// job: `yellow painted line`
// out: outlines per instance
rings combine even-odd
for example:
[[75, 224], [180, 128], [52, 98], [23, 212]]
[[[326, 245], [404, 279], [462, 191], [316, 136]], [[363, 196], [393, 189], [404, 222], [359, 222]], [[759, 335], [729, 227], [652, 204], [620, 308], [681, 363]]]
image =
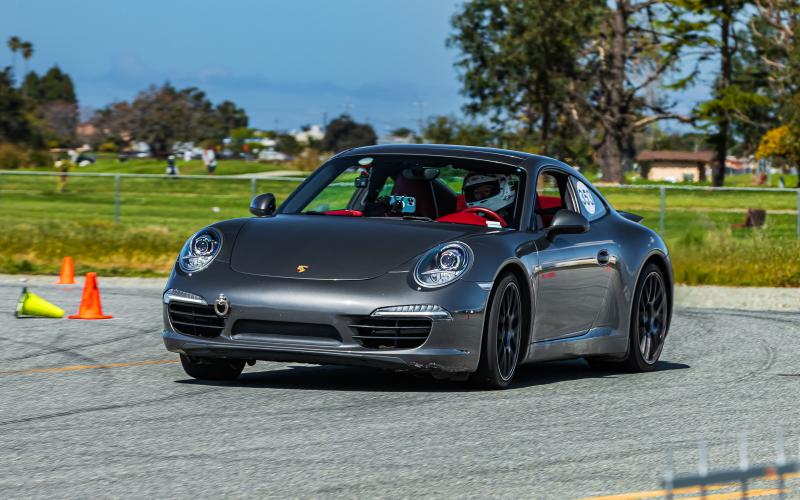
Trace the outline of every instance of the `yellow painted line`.
[[[611, 495], [601, 496], [586, 497], [581, 500], [636, 500], [662, 497], [666, 496], [668, 492], [662, 489], [657, 490], [642, 491]], [[696, 493], [701, 493], [700, 487], [686, 487], [672, 490], [673, 495]], [[706, 492], [715, 491], [740, 485], [739, 482], [733, 483], [709, 485], [705, 489]], [[783, 476], [785, 480], [795, 479], [800, 478], [800, 472], [786, 474]], [[770, 480], [774, 481], [778, 479], [778, 476], [771, 475], [751, 480], [750, 482], [764, 480]], [[775, 495], [781, 491], [776, 490]], [[713, 498], [707, 495], [706, 498]], [[751, 490], [755, 492], [761, 490]]]
[[731, 500], [739, 498], [751, 498], [778, 495], [782, 493], [787, 493], [792, 490], [784, 489], [753, 489], [747, 491], [747, 493], [743, 495], [741, 491], [708, 495], [697, 497], [688, 497], [684, 500]]
[[[603, 496], [587, 497], [581, 500], [638, 500], [643, 499], [663, 497], [667, 495], [667, 490], [657, 490], [643, 491], [619, 494]], [[693, 493], [698, 493], [702, 490], [698, 487], [686, 487], [672, 490], [673, 495]], [[730, 487], [733, 484], [718, 484], [716, 485], [710, 485], [705, 488], [706, 491], [714, 491]]]
[[163, 360], [151, 360], [128, 362], [91, 365], [75, 365], [60, 367], [27, 369], [21, 370], [0, 372], [0, 375], [23, 375], [41, 373], [54, 373], [86, 370], [99, 369], [106, 369], [128, 367], [152, 365], [169, 364], [177, 363], [178, 361], [174, 359], [167, 359]]

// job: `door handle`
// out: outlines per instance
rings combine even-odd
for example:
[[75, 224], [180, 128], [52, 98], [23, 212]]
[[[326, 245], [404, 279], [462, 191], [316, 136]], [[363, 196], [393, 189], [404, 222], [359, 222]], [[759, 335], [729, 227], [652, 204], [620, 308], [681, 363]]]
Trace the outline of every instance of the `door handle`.
[[598, 264], [603, 265], [607, 265], [609, 262], [610, 258], [608, 250], [604, 249], [598, 252], [597, 256], [597, 260]]

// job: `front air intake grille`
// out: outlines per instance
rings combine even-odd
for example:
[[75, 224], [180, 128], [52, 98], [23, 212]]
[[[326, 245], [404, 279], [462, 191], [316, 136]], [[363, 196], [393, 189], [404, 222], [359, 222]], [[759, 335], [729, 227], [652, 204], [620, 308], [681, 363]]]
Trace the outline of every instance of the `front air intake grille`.
[[212, 306], [172, 302], [168, 304], [168, 311], [170, 323], [177, 332], [188, 335], [206, 337], [216, 337], [220, 335], [224, 327], [224, 319], [216, 314]]
[[370, 317], [362, 320], [355, 324], [349, 326], [356, 331], [352, 338], [365, 348], [376, 349], [409, 349], [421, 346], [427, 339], [431, 330], [432, 321], [428, 319], [416, 318], [411, 319], [403, 318], [380, 318]]
[[341, 343], [341, 336], [335, 327], [331, 325], [307, 323], [287, 322], [256, 320], [249, 320], [241, 319], [234, 322], [231, 332], [232, 335], [247, 335], [278, 336], [288, 338], [293, 338], [313, 340], [331, 340]]

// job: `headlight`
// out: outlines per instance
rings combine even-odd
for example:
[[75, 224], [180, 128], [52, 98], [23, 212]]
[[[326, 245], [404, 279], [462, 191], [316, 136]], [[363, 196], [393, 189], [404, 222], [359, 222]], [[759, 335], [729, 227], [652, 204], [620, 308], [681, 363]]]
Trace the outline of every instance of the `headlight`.
[[215, 259], [218, 254], [222, 244], [222, 236], [220, 232], [213, 228], [207, 228], [200, 231], [187, 240], [180, 253], [178, 260], [179, 265], [182, 270], [187, 273], [192, 273], [200, 271], [204, 269]]
[[458, 279], [471, 265], [472, 257], [472, 250], [463, 243], [455, 242], [438, 247], [422, 257], [416, 266], [414, 273], [414, 277], [417, 284], [426, 288], [437, 288], [448, 284]]

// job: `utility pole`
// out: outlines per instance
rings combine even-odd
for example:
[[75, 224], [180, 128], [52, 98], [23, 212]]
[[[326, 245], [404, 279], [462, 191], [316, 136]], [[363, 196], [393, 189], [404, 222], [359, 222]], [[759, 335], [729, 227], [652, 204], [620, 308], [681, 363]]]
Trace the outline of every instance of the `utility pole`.
[[423, 134], [424, 124], [424, 108], [426, 104], [424, 101], [415, 101], [413, 104], [417, 106], [418, 110], [418, 133], [421, 138]]

